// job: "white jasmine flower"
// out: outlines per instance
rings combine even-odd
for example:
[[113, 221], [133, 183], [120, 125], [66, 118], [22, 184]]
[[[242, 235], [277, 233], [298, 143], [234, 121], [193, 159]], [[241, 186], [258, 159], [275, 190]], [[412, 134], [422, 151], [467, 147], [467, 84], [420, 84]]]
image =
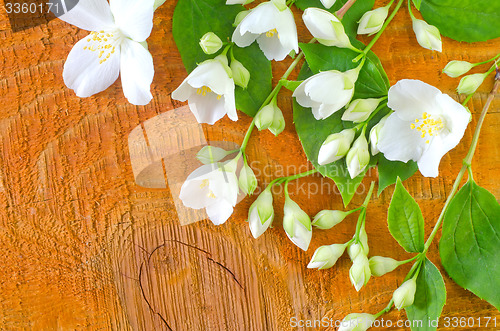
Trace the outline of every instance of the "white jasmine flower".
[[308, 29], [313, 36], [320, 43], [327, 46], [334, 46], [342, 48], [353, 48], [341, 22], [334, 14], [322, 9], [311, 7], [305, 10], [302, 17], [305, 24]]
[[366, 12], [360, 19], [358, 28], [357, 33], [360, 34], [367, 34], [371, 35], [377, 33], [382, 27], [388, 15], [390, 5], [382, 7]]
[[360, 136], [356, 139], [351, 148], [347, 154], [346, 159], [347, 167], [351, 178], [354, 178], [364, 171], [368, 165], [370, 160], [370, 155], [368, 149], [368, 144], [366, 139], [364, 129]]
[[315, 269], [316, 268], [320, 270], [325, 269], [331, 268], [343, 254], [345, 250], [346, 246], [345, 244], [334, 244], [332, 245], [328, 245], [319, 247], [315, 252], [308, 265], [307, 268]]
[[283, 8], [271, 1], [260, 4], [249, 12], [237, 26], [233, 34], [232, 39], [239, 47], [247, 47], [256, 40], [267, 59], [272, 60], [281, 61], [293, 50], [297, 53], [299, 53], [297, 31], [293, 15], [290, 9], [286, 6]]
[[249, 214], [248, 219], [250, 230], [254, 238], [257, 238], [265, 232], [272, 223], [274, 219], [273, 197], [269, 186], [261, 193], [251, 206], [249, 210]]
[[407, 162], [411, 160], [417, 162], [420, 172], [427, 177], [437, 177], [440, 160], [446, 153], [457, 145], [463, 136], [470, 118], [469, 112], [460, 104], [447, 95], [442, 93], [436, 88], [417, 80], [402, 80], [390, 88], [388, 95], [388, 106], [395, 111], [388, 118], [381, 130], [377, 146], [388, 160]]
[[313, 116], [318, 120], [327, 118], [350, 102], [354, 93], [354, 85], [357, 80], [361, 66], [360, 67], [343, 72], [335, 70], [321, 72], [308, 78], [295, 89], [293, 96], [300, 105], [304, 107], [308, 107], [312, 108]]
[[417, 39], [418, 43], [424, 48], [431, 50], [435, 50], [441, 52], [442, 50], [442, 45], [441, 36], [439, 31], [437, 27], [430, 25], [426, 22], [422, 20], [412, 17], [413, 25], [413, 29]]
[[287, 235], [292, 242], [300, 248], [305, 251], [308, 249], [312, 236], [312, 230], [311, 221], [308, 215], [292, 200], [287, 196], [285, 200], [284, 211], [283, 226]]
[[398, 310], [411, 306], [413, 303], [416, 290], [416, 281], [413, 277], [402, 284], [393, 294], [393, 298], [395, 306]]
[[343, 131], [329, 135], [320, 148], [318, 155], [318, 163], [321, 165], [329, 164], [342, 158], [347, 154], [354, 139], [356, 131], [353, 129], [345, 129]]
[[230, 68], [227, 65], [227, 59], [224, 55], [220, 55], [212, 60], [207, 60], [198, 65], [172, 94], [172, 98], [181, 101], [187, 101], [190, 108], [199, 123], [204, 123], [213, 124], [227, 114], [230, 119], [234, 121], [238, 120], [235, 103], [235, 97], [234, 93], [235, 87]]
[[150, 87], [154, 74], [153, 57], [141, 43], [145, 41], [150, 34], [153, 26], [154, 0], [146, 0], [138, 2], [133, 2], [122, 0], [111, 0], [109, 4], [106, 0], [80, 0], [76, 6], [58, 18], [85, 30], [92, 31], [89, 35], [76, 43], [70, 52], [64, 66], [63, 77], [66, 86], [74, 90], [78, 97], [88, 97], [105, 90], [121, 75], [122, 89], [129, 102], [136, 105], [144, 105], [149, 103], [152, 98]]
[[448, 63], [442, 71], [450, 77], [455, 78], [460, 76], [466, 73], [475, 66], [473, 64], [466, 61], [461, 61], [453, 60]]
[[370, 314], [362, 313], [353, 313], [346, 316], [342, 321], [338, 331], [365, 331], [371, 327], [376, 319], [374, 315]]
[[239, 191], [238, 184], [238, 179], [236, 175], [236, 166], [237, 158], [222, 165], [214, 164], [203, 165], [190, 174], [182, 186], [180, 194], [180, 198], [185, 206], [190, 208], [197, 209], [205, 208], [210, 220], [216, 225], [223, 224], [231, 215], [236, 204]]

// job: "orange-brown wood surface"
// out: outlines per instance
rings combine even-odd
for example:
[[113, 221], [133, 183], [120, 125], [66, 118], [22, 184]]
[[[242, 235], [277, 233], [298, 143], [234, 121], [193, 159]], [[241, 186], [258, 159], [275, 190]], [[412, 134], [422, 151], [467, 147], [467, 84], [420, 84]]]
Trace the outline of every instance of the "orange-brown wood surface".
[[[314, 231], [312, 244], [307, 252], [301, 251], [288, 240], [281, 226], [283, 196], [275, 195], [276, 225], [257, 240], [252, 239], [245, 218], [253, 197], [243, 199], [228, 222], [218, 227], [206, 221], [180, 226], [170, 189], [147, 189], [136, 185], [129, 156], [128, 134], [146, 120], [184, 105], [171, 99], [170, 94], [187, 76], [172, 36], [171, 20], [176, 1], [168, 0], [156, 13], [149, 48], [155, 62], [155, 77], [152, 85], [153, 101], [145, 107], [133, 106], [124, 98], [119, 80], [104, 92], [82, 100], [65, 86], [62, 77], [63, 64], [73, 45], [87, 33], [57, 19], [24, 30], [14, 31], [0, 0], [0, 97], [0, 294], [0, 329], [5, 330], [185, 330], [289, 330], [291, 319], [341, 319], [350, 312], [378, 312], [386, 305], [408, 271], [407, 265], [384, 277], [373, 279], [358, 294], [348, 280], [349, 258], [342, 257], [334, 268], [324, 271], [310, 270], [305, 267], [319, 245], [346, 242], [353, 234], [356, 218], [354, 214], [330, 231]], [[440, 71], [450, 59], [478, 62], [492, 57], [500, 51], [500, 40], [472, 44], [460, 43], [443, 37], [443, 54], [421, 49], [415, 39], [407, 10], [401, 10], [373, 49], [380, 58], [392, 84], [403, 78], [420, 79], [459, 99], [454, 90], [459, 81], [443, 75]], [[404, 183], [423, 210], [428, 236], [440, 212], [471, 141], [472, 131], [494, 81], [489, 78], [469, 104], [474, 117], [460, 145], [442, 159], [439, 178], [424, 178], [418, 173]], [[287, 126], [284, 132], [276, 138], [268, 132], [254, 132], [248, 149], [250, 159], [272, 164], [283, 176], [309, 167], [292, 123], [291, 94], [283, 91], [278, 101], [284, 112]], [[473, 166], [476, 181], [500, 199], [500, 148], [500, 102], [497, 97], [486, 117]], [[494, 307], [453, 283], [440, 265], [436, 239], [430, 248], [429, 257], [443, 271], [448, 295], [443, 317], [497, 317], [497, 327], [464, 329], [500, 330], [500, 314]], [[389, 234], [386, 219], [388, 205], [393, 191], [392, 187], [372, 199], [367, 216], [370, 254], [403, 259], [409, 257]], [[340, 209], [342, 205], [339, 194], [326, 190], [310, 196], [294, 188], [325, 183], [320, 177], [310, 177], [291, 184], [291, 195], [311, 216], [322, 209]], [[225, 118], [205, 130], [212, 140], [228, 140], [240, 143], [251, 119], [239, 112], [239, 122], [233, 122]], [[378, 179], [374, 169], [365, 180], [359, 194], [354, 197], [352, 206], [360, 206], [370, 181]], [[384, 319], [406, 319], [405, 312], [391, 311]], [[290, 62], [275, 63], [275, 76], [279, 77]], [[299, 23], [299, 39], [306, 42], [311, 37]]]

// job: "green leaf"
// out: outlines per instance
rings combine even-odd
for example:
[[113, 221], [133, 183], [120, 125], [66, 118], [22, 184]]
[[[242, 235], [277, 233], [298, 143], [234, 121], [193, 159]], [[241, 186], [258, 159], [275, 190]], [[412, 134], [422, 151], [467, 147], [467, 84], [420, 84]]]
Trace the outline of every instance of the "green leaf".
[[[326, 119], [317, 121], [314, 117], [310, 108], [304, 108], [294, 101], [294, 122], [305, 153], [309, 160], [321, 174], [334, 180], [342, 196], [344, 205], [348, 205], [366, 173], [361, 174], [352, 180], [348, 173], [345, 158], [325, 166], [320, 166], [317, 162], [317, 158], [321, 145], [330, 134], [342, 131], [344, 126], [341, 120], [343, 109], [337, 112]], [[300, 44], [301, 48], [304, 52], [307, 61], [304, 65], [299, 76], [299, 80], [305, 79], [320, 71], [333, 70], [346, 71], [357, 66], [351, 61], [359, 54], [351, 50], [325, 46], [318, 44]], [[389, 81], [378, 59], [372, 52], [369, 56], [360, 74], [355, 86], [355, 91], [353, 99], [380, 97], [386, 95], [389, 87]], [[362, 43], [358, 42], [354, 46], [359, 47]], [[376, 165], [372, 160], [370, 166]]]
[[[358, 22], [361, 18], [364, 13], [372, 9], [374, 5], [375, 0], [364, 0], [355, 2], [352, 6], [346, 13], [342, 19], [343, 24], [346, 32], [349, 36], [354, 37], [357, 35]], [[299, 9], [304, 10], [310, 7], [325, 8], [319, 0], [298, 0], [294, 3]], [[335, 4], [327, 11], [334, 13], [340, 9], [348, 0], [337, 0]]]
[[425, 21], [437, 27], [442, 34], [455, 40], [471, 42], [484, 41], [500, 37], [500, 1], [496, 0], [429, 0], [422, 1], [420, 11]]
[[442, 235], [439, 247], [442, 264], [449, 275], [456, 283], [490, 303], [500, 310], [500, 205], [492, 194], [471, 180], [463, 186], [450, 203], [444, 217]]
[[380, 152], [378, 163], [379, 183], [378, 194], [380, 195], [385, 188], [395, 183], [396, 183], [398, 176], [403, 181], [404, 181], [413, 175], [417, 171], [418, 167], [416, 162], [410, 160], [406, 163], [398, 161], [388, 161]]
[[388, 210], [388, 226], [391, 234], [407, 252], [422, 252], [424, 249], [424, 220], [420, 209], [417, 203], [413, 198], [406, 190], [402, 184], [401, 180], [398, 178], [396, 183], [396, 187]]
[[414, 302], [411, 306], [405, 308], [409, 322], [413, 320], [411, 330], [414, 331], [429, 331], [436, 330], [438, 325], [435, 321], [439, 319], [446, 300], [446, 290], [444, 281], [442, 275], [433, 263], [426, 258], [423, 262], [421, 269], [416, 281], [417, 285]]
[[418, 9], [416, 10], [420, 10], [420, 8], [422, 0], [413, 0], [413, 2], [414, 6]]
[[[234, 29], [232, 25], [237, 14], [246, 8], [239, 5], [226, 5], [224, 0], [179, 0], [174, 12], [172, 32], [186, 70], [190, 72], [195, 69], [198, 64], [208, 59], [216, 57], [213, 55], [206, 55], [199, 45], [200, 38], [206, 33], [211, 31], [224, 41], [230, 40]], [[272, 85], [272, 75], [271, 64], [260, 50], [256, 43], [242, 49], [234, 46], [234, 55], [250, 72], [251, 78], [246, 90], [236, 86], [235, 92], [237, 108], [250, 116], [254, 116], [271, 91]]]

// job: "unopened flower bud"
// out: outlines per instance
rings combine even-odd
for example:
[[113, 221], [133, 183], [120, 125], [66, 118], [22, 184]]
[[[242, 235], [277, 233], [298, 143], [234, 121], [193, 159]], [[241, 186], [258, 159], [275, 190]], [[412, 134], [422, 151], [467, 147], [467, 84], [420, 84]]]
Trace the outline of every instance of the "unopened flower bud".
[[368, 238], [365, 228], [365, 223], [363, 223], [360, 228], [359, 235], [359, 241], [363, 250], [363, 252], [365, 256], [368, 256], [369, 253]]
[[288, 9], [288, 7], [286, 3], [286, 0], [271, 0], [271, 2], [277, 7], [279, 11], [283, 11], [287, 9]]
[[233, 58], [231, 61], [230, 67], [232, 71], [233, 75], [233, 79], [235, 84], [245, 89], [247, 88], [250, 78], [250, 72], [244, 67], [242, 63], [237, 60]]
[[300, 248], [305, 251], [308, 249], [312, 236], [312, 228], [310, 219], [308, 215], [293, 201], [287, 196], [285, 199], [284, 211], [283, 226], [286, 233], [290, 240], [296, 245]]
[[319, 247], [315, 252], [309, 263], [307, 267], [312, 269], [316, 268], [321, 270], [322, 269], [326, 269], [331, 268], [342, 255], [344, 253], [346, 246], [345, 244], [335, 244], [329, 245]]
[[362, 132], [360, 136], [356, 139], [351, 148], [347, 154], [346, 159], [347, 167], [351, 178], [354, 178], [364, 171], [368, 164], [370, 160], [370, 155], [368, 149], [368, 144], [364, 132]]
[[366, 99], [357, 99], [352, 101], [349, 105], [347, 109], [344, 113], [341, 119], [344, 121], [351, 121], [355, 123], [360, 123], [366, 121], [373, 112], [375, 111], [382, 99], [378, 98], [370, 98]]
[[413, 29], [417, 39], [418, 43], [424, 48], [431, 50], [435, 50], [441, 52], [442, 50], [442, 45], [441, 36], [439, 31], [437, 27], [430, 25], [424, 21], [416, 18], [412, 18], [413, 24]]
[[241, 169], [240, 171], [239, 178], [239, 186], [242, 191], [246, 194], [249, 195], [253, 194], [253, 193], [257, 186], [257, 179], [252, 169], [245, 163]]
[[340, 324], [338, 331], [365, 331], [371, 327], [376, 319], [374, 315], [365, 313], [353, 313], [348, 315], [344, 318]]
[[389, 6], [381, 7], [367, 12], [361, 17], [358, 28], [357, 33], [360, 34], [367, 34], [371, 35], [377, 33], [382, 27], [388, 15], [390, 5]]
[[165, 3], [166, 0], [155, 0], [153, 6], [154, 10], [155, 10]]
[[262, 108], [257, 114], [255, 117], [255, 124], [259, 131], [267, 129], [272, 125], [274, 117], [275, 110], [274, 109], [274, 105], [271, 103]]
[[249, 210], [249, 214], [248, 218], [250, 230], [254, 238], [257, 238], [265, 232], [272, 223], [274, 218], [273, 197], [269, 187], [263, 191], [251, 205]]
[[358, 292], [363, 286], [367, 284], [371, 276], [371, 272], [370, 270], [368, 258], [363, 254], [359, 254], [354, 260], [351, 269], [350, 267], [349, 275], [351, 283], [355, 288]]
[[344, 157], [348, 152], [354, 138], [355, 134], [355, 129], [345, 129], [339, 133], [335, 133], [328, 136], [320, 148], [318, 156], [318, 162], [321, 166], [338, 160]]
[[413, 277], [402, 284], [398, 289], [394, 291], [393, 296], [395, 307], [399, 310], [410, 306], [413, 304], [416, 290], [416, 281]]
[[345, 217], [351, 213], [337, 210], [322, 210], [315, 216], [311, 224], [320, 229], [325, 229], [323, 230], [329, 229], [333, 227], [344, 220]]
[[354, 243], [350, 245], [349, 244], [347, 251], [351, 261], [354, 261], [357, 256], [361, 254], [365, 256], [362, 245], [359, 243]]
[[323, 6], [327, 9], [331, 8], [334, 4], [335, 4], [336, 0], [320, 0]]
[[342, 48], [353, 48], [343, 26], [342, 22], [334, 15], [326, 10], [310, 7], [305, 10], [302, 17], [306, 26], [310, 32], [318, 41], [320, 43], [327, 46], [334, 46]]
[[204, 164], [208, 164], [217, 162], [221, 160], [228, 155], [232, 153], [231, 151], [227, 151], [221, 148], [213, 146], [205, 146], [197, 153], [196, 157], [200, 162]]
[[269, 128], [270, 131], [276, 136], [279, 134], [284, 130], [285, 126], [285, 121], [282, 112], [277, 106], [278, 105], [274, 104], [274, 114], [272, 123]]
[[455, 78], [460, 76], [468, 72], [474, 65], [466, 61], [459, 61], [453, 60], [455, 61], [450, 61], [445, 67], [443, 70], [444, 73], [450, 77]]
[[379, 277], [393, 271], [394, 270], [399, 266], [399, 262], [391, 258], [379, 256], [374, 256], [369, 259], [369, 261], [370, 269], [373, 276]]
[[475, 93], [476, 91], [479, 87], [484, 81], [487, 75], [487, 74], [483, 73], [479, 73], [477, 74], [473, 74], [465, 76], [461, 79], [457, 89], [457, 92], [461, 94], [465, 94], [469, 95]]
[[375, 155], [379, 153], [379, 150], [377, 145], [380, 137], [380, 133], [387, 120], [387, 118], [391, 115], [388, 115], [383, 118], [374, 126], [372, 128], [370, 131], [369, 138], [370, 139], [371, 151], [372, 155]]
[[202, 49], [205, 54], [213, 54], [220, 50], [223, 44], [222, 41], [216, 34], [212, 32], [207, 32], [201, 39], [199, 43]]

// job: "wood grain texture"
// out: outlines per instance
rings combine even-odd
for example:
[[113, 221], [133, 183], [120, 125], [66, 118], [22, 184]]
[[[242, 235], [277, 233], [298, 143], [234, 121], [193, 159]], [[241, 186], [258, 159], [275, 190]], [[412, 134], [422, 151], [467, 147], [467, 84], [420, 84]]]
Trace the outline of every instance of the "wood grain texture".
[[[82, 100], [64, 85], [62, 77], [63, 64], [72, 45], [88, 33], [57, 20], [14, 33], [0, 0], [0, 99], [0, 241], [3, 252], [0, 262], [0, 330], [242, 330], [288, 330], [290, 318], [309, 319], [340, 319], [350, 312], [376, 312], [384, 307], [408, 270], [407, 265], [382, 278], [374, 279], [358, 294], [349, 283], [348, 274], [350, 263], [344, 256], [334, 268], [324, 271], [308, 270], [306, 266], [315, 249], [321, 245], [347, 241], [354, 231], [355, 217], [350, 217], [331, 231], [315, 231], [310, 249], [306, 254], [290, 243], [281, 227], [283, 196], [276, 194], [276, 225], [257, 240], [252, 239], [245, 218], [253, 197], [242, 200], [228, 223], [217, 227], [206, 221], [180, 227], [170, 189], [142, 188], [135, 183], [129, 157], [128, 136], [140, 123], [183, 105], [170, 99], [170, 94], [182, 81], [186, 74], [172, 37], [171, 20], [176, 1], [168, 1], [155, 13], [153, 33], [147, 42], [155, 64], [155, 77], [152, 87], [153, 101], [145, 107], [132, 106], [124, 98], [119, 80], [103, 93]], [[420, 79], [459, 99], [454, 89], [459, 82], [442, 74], [441, 70], [450, 59], [460, 59], [476, 62], [492, 57], [500, 51], [500, 40], [474, 44], [461, 43], [443, 38], [443, 54], [424, 50], [416, 44], [408, 14], [402, 10], [373, 49], [382, 61], [392, 84], [403, 78]], [[288, 127], [276, 139], [268, 132], [255, 132], [247, 150], [257, 170], [261, 170], [261, 187], [275, 176], [291, 174], [310, 168], [292, 124], [291, 94], [283, 91], [278, 100]], [[442, 159], [439, 178], [429, 179], [417, 174], [404, 183], [423, 209], [428, 235], [449, 192], [472, 137], [472, 130], [493, 83], [489, 80], [469, 104], [474, 117], [460, 145]], [[500, 162], [500, 100], [496, 98], [486, 118], [473, 165], [476, 181], [499, 198]], [[387, 209], [393, 189], [389, 188], [378, 197], [373, 197], [367, 216], [367, 229], [372, 254], [402, 259], [409, 257], [391, 237], [386, 226]], [[341, 198], [333, 185], [315, 176], [290, 184], [291, 195], [311, 216], [323, 208], [342, 208]], [[448, 297], [443, 316], [497, 317], [498, 326], [494, 330], [500, 328], [500, 314], [492, 306], [456, 285], [445, 275]], [[228, 140], [240, 143], [251, 119], [240, 112], [240, 121], [221, 120], [213, 128], [204, 127], [208, 140]], [[362, 202], [368, 183], [378, 177], [374, 169], [369, 173], [352, 205], [357, 206]], [[428, 256], [442, 271], [435, 241]], [[384, 317], [395, 321], [406, 317], [404, 312], [394, 311]], [[275, 64], [275, 77], [279, 77], [290, 62]], [[303, 26], [299, 25], [299, 40], [311, 38]], [[307, 192], [316, 188], [318, 193], [308, 196]]]

